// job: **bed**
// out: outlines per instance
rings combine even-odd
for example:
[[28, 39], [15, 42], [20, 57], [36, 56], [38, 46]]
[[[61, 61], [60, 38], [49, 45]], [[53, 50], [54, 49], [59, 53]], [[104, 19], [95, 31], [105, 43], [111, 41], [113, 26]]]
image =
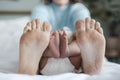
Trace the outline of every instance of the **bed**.
[[30, 19], [29, 17], [21, 17], [23, 18], [19, 18], [11, 20], [0, 20], [0, 80], [68, 80], [66, 79], [71, 80], [120, 80], [120, 66], [119, 64], [108, 62], [105, 58], [104, 63], [104, 67], [101, 73], [99, 74], [93, 75], [89, 75], [81, 73], [81, 74], [72, 73], [72, 72], [60, 74], [52, 75], [37, 75], [33, 76], [27, 75], [17, 74], [18, 67], [19, 53], [19, 40], [22, 33], [22, 31], [25, 25]]

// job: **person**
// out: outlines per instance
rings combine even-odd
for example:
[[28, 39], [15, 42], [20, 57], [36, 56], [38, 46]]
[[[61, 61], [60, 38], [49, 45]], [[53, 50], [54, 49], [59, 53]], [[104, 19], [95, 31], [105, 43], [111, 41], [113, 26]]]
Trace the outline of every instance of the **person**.
[[77, 20], [83, 20], [87, 17], [90, 17], [90, 13], [88, 9], [81, 3], [80, 4], [81, 0], [44, 0], [45, 4], [40, 4], [34, 8], [33, 9], [31, 17], [32, 21], [33, 20], [37, 18], [44, 22], [45, 21], [49, 22], [52, 26], [52, 31], [56, 31], [58, 29], [63, 29], [64, 25], [65, 26], [69, 27], [72, 31], [75, 31], [74, 27]]
[[[44, 5], [41, 4], [35, 7], [32, 12], [32, 19], [34, 19], [38, 18], [42, 21], [46, 21], [50, 23], [52, 26], [52, 31], [54, 31], [56, 32], [52, 32], [50, 40], [50, 43], [46, 51], [45, 50], [45, 54], [47, 52], [51, 53], [53, 57], [57, 58], [62, 57], [62, 58], [67, 57], [69, 57], [70, 62], [75, 66], [75, 70], [79, 70], [81, 63], [81, 57], [79, 49], [76, 44], [75, 42], [71, 43], [68, 47], [67, 43], [69, 43], [66, 38], [66, 34], [65, 31], [61, 31], [59, 30], [57, 29], [62, 29], [64, 28], [62, 27], [66, 26], [73, 32], [75, 31], [74, 27], [76, 22], [80, 19], [83, 20], [87, 17], [90, 17], [90, 13], [88, 9], [81, 3], [80, 4], [81, 0], [43, 0], [47, 3]], [[40, 63], [40, 67], [41, 71], [44, 67], [45, 65], [46, 64], [42, 62], [46, 62], [47, 64], [47, 58], [42, 58], [41, 62]], [[71, 52], [71, 54], [70, 52], [68, 56], [68, 52], [68, 51]], [[69, 47], [71, 48], [70, 51], [69, 51]], [[65, 38], [62, 37], [65, 36]], [[59, 48], [60, 45], [60, 50]], [[58, 31], [55, 31], [57, 30], [58, 30]], [[72, 47], [73, 46], [75, 47]]]
[[[21, 36], [20, 43], [20, 52], [19, 69], [19, 73], [24, 74], [28, 74], [33, 75], [37, 74], [38, 70], [39, 63], [43, 54], [45, 50], [49, 44], [50, 38], [51, 26], [48, 22], [44, 22], [43, 24], [37, 19], [30, 22], [28, 22], [28, 23], [25, 27], [23, 35]], [[100, 23], [95, 21], [92, 25], [90, 17], [89, 19], [88, 17], [89, 21], [84, 21], [80, 20], [76, 22], [76, 27], [75, 25], [76, 31], [76, 42], [78, 45], [81, 53], [82, 61], [82, 65], [84, 73], [91, 74], [93, 74], [101, 72], [103, 65], [103, 60], [105, 53], [105, 42], [106, 42], [104, 37], [102, 27], [101, 29]]]
[[[75, 33], [76, 31], [75, 35], [76, 39], [75, 44], [76, 42], [79, 47], [79, 50], [81, 54], [82, 59], [82, 63], [83, 71], [86, 73], [93, 74], [91, 73], [96, 73], [100, 72], [102, 67], [105, 48], [105, 37], [104, 39], [102, 28], [100, 26], [99, 22], [95, 22], [95, 20], [88, 18], [87, 17], [85, 21], [79, 20], [79, 17], [78, 20], [76, 19], [75, 24], [74, 24], [76, 28]], [[39, 63], [42, 58], [44, 51], [46, 51], [48, 46], [50, 46], [49, 42], [50, 43], [51, 42], [50, 38], [51, 33], [50, 24], [46, 22], [43, 23], [37, 19], [38, 20], [32, 20], [34, 21], [30, 22], [26, 25], [24, 33], [21, 38], [20, 43], [20, 56], [19, 69], [19, 73], [32, 74], [36, 74], [37, 72]], [[59, 31], [55, 33], [59, 33], [60, 34], [65, 32]], [[62, 41], [62, 43], [65, 41], [66, 44], [66, 40], [63, 41], [60, 38], [60, 41]], [[54, 27], [54, 26], [51, 22], [53, 29]], [[31, 58], [32, 58], [32, 60], [28, 60]], [[54, 44], [56, 43], [53, 40]], [[44, 35], [44, 38], [40, 38], [43, 37]], [[60, 37], [61, 38], [65, 36]], [[59, 41], [58, 40], [54, 40], [57, 41]], [[57, 39], [59, 38], [54, 38]], [[35, 53], [34, 55], [32, 54]], [[54, 1], [56, 0], [52, 0]], [[63, 0], [59, 0], [61, 1]], [[45, 17], [44, 15], [43, 17]], [[66, 46], [65, 47], [66, 49]], [[64, 53], [64, 50], [63, 51]], [[96, 54], [97, 53], [99, 54]]]

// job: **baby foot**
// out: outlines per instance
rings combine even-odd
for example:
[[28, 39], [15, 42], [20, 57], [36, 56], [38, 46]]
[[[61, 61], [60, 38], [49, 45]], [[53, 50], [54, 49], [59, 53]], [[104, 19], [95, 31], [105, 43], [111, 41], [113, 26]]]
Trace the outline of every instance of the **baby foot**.
[[19, 68], [19, 73], [26, 74], [32, 74], [32, 75], [37, 73], [39, 62], [43, 53], [47, 47], [49, 43], [50, 37], [50, 35], [51, 27], [49, 23], [45, 22], [43, 24], [37, 19], [35, 20], [34, 20], [31, 22], [30, 22], [25, 26], [23, 35], [21, 36], [20, 43], [20, 53]]
[[104, 37], [102, 28], [100, 27], [100, 23], [95, 21], [94, 19], [86, 18], [85, 22], [80, 20], [76, 22], [76, 27], [75, 25], [76, 31], [76, 39], [81, 52], [82, 59], [83, 63], [83, 71], [86, 73], [90, 74], [99, 73], [101, 71], [103, 63], [103, 59], [105, 54], [105, 44], [106, 42]]
[[67, 35], [65, 31], [60, 31], [59, 29], [60, 39], [60, 56], [61, 58], [68, 57], [69, 56], [68, 51], [68, 42]]
[[50, 52], [51, 52], [53, 57], [58, 58], [60, 57], [59, 44], [60, 43], [59, 39], [59, 35], [58, 31], [56, 31], [52, 33], [51, 36], [49, 44], [49, 47], [48, 45]]
[[59, 35], [58, 31], [54, 31], [56, 32], [51, 32], [50, 41], [48, 46], [43, 55], [44, 58], [51, 58], [49, 57], [59, 58], [60, 57], [59, 44], [60, 43], [59, 39]]
[[39, 71], [41, 71], [45, 66], [47, 64], [48, 58], [52, 57], [57, 58], [61, 57], [60, 56], [59, 47], [59, 35], [58, 31], [54, 31], [56, 32], [51, 32], [51, 36], [49, 44], [45, 51], [41, 60], [39, 64]]
[[69, 43], [71, 44], [68, 44], [68, 38], [66, 37], [68, 37], [65, 31], [60, 31], [59, 29], [60, 39], [60, 50], [61, 58], [69, 57], [69, 59], [72, 64], [75, 68], [76, 69], [78, 70], [81, 66], [81, 61], [80, 50], [76, 42], [76, 40], [71, 39], [73, 40]]

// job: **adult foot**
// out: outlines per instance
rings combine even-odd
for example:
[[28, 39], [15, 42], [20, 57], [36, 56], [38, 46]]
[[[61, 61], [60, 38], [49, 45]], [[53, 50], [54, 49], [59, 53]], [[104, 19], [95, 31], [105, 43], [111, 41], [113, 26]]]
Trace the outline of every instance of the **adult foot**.
[[94, 19], [86, 18], [85, 22], [80, 20], [79, 19], [76, 23], [75, 29], [76, 27], [76, 39], [81, 52], [82, 59], [83, 63], [82, 61], [83, 65], [82, 63], [83, 67], [83, 71], [86, 73], [90, 74], [99, 73], [102, 69], [104, 56], [105, 54], [105, 44], [106, 42], [104, 37], [102, 28], [100, 27], [100, 23], [95, 21]]
[[35, 20], [34, 20], [31, 22], [30, 22], [25, 26], [23, 35], [21, 36], [20, 43], [20, 51], [19, 66], [19, 73], [26, 74], [30, 74], [32, 75], [37, 74], [37, 73], [39, 62], [43, 53], [47, 47], [49, 43], [50, 37], [50, 35], [51, 27], [49, 23], [45, 22], [42, 25], [42, 22], [37, 19]]

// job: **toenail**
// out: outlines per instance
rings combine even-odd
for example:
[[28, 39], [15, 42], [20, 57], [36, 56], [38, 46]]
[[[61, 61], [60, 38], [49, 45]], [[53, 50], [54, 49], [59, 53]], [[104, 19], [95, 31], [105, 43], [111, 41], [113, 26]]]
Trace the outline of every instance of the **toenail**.
[[84, 23], [83, 22], [82, 20], [78, 20], [76, 23], [76, 25], [80, 25]]
[[28, 22], [27, 24], [28, 26], [31, 25], [31, 22]]

